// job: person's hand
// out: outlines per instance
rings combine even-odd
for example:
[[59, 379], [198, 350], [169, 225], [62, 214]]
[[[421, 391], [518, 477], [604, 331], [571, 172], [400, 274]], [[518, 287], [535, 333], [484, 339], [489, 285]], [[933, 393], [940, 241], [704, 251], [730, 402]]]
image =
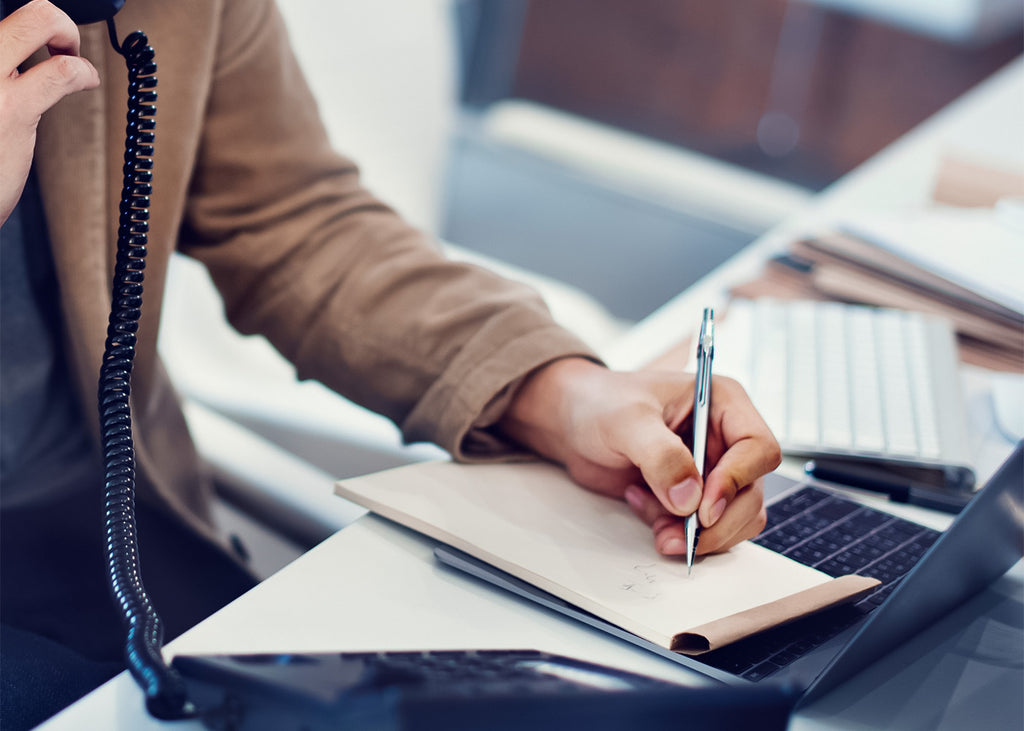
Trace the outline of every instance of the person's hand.
[[[46, 0], [33, 0], [0, 21], [0, 223], [6, 221], [20, 197], [30, 169], [38, 124], [42, 114], [70, 93], [99, 86], [99, 77], [91, 63], [78, 55], [80, 42], [78, 29], [67, 15]], [[48, 48], [51, 57], [21, 74], [17, 67], [43, 46]]]
[[697, 510], [702, 527], [696, 552], [702, 554], [723, 551], [758, 534], [765, 526], [762, 477], [780, 464], [780, 447], [740, 385], [729, 378], [713, 378], [707, 453], [707, 481], [701, 481], [691, 453], [680, 435], [692, 436], [693, 375], [666, 371], [615, 372], [581, 358], [566, 358], [542, 367], [524, 382], [497, 426], [503, 433], [541, 455], [564, 466], [576, 483], [600, 493], [624, 499], [638, 516], [653, 528], [657, 551], [667, 555], [685, 554], [684, 517]]

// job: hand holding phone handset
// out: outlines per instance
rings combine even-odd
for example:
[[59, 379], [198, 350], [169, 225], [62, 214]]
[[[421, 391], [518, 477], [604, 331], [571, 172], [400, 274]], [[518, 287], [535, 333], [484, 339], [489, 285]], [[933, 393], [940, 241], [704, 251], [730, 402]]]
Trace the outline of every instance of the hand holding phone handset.
[[[112, 47], [126, 59], [129, 80], [123, 187], [119, 208], [118, 241], [112, 289], [112, 304], [100, 377], [98, 399], [105, 472], [104, 505], [107, 565], [112, 592], [127, 625], [126, 659], [128, 668], [145, 693], [147, 710], [158, 719], [178, 719], [195, 715], [179, 674], [167, 666], [161, 655], [162, 625], [141, 583], [134, 508], [135, 464], [129, 395], [136, 336], [141, 311], [153, 162], [156, 68], [146, 35], [136, 30], [119, 44], [113, 19], [125, 0], [54, 0], [52, 4], [38, 1], [35, 8], [22, 8], [3, 21], [12, 37], [33, 38], [33, 48], [16, 49], [16, 58], [0, 58], [7, 83], [18, 84], [17, 67], [38, 48], [47, 45], [55, 55], [78, 56], [79, 40], [75, 25], [106, 21]], [[7, 217], [20, 196], [31, 162], [37, 118], [68, 93], [97, 86], [96, 70], [83, 58], [78, 66], [64, 66], [64, 83], [50, 88], [49, 97], [39, 98], [29, 111], [35, 116], [22, 126], [32, 131], [27, 140], [18, 131], [1, 128], [5, 149], [17, 149], [25, 159], [15, 161], [12, 190], [0, 190], [1, 220]], [[46, 61], [23, 74], [62, 79], [57, 63], [40, 72]], [[18, 92], [30, 96], [34, 86], [21, 82]], [[16, 173], [23, 168], [24, 173], [18, 182]], [[25, 109], [15, 103], [11, 109]]]
[[[0, 4], [3, 18], [0, 24], [0, 160], [0, 225], [7, 220], [20, 198], [31, 167], [39, 118], [64, 97], [79, 91], [94, 88], [99, 84], [98, 74], [90, 62], [79, 55], [79, 33], [73, 22], [49, 2], [36, 2], [33, 7], [22, 8], [21, 3], [4, 0]], [[48, 49], [51, 57], [20, 74], [18, 69], [32, 54], [44, 47]]]

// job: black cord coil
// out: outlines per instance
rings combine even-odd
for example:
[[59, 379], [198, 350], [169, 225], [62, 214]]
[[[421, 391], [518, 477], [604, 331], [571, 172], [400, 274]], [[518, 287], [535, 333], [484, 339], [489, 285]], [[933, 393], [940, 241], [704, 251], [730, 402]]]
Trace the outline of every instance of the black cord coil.
[[144, 589], [141, 578], [135, 514], [135, 461], [130, 403], [130, 381], [141, 312], [152, 175], [156, 86], [154, 54], [144, 33], [134, 32], [119, 46], [112, 19], [107, 21], [112, 46], [126, 59], [128, 70], [128, 109], [123, 172], [124, 180], [119, 210], [118, 240], [112, 291], [112, 304], [99, 383], [99, 403], [101, 439], [105, 468], [104, 512], [106, 557], [112, 592], [127, 624], [126, 656], [128, 669], [145, 693], [147, 708], [155, 718], [176, 719], [192, 715], [182, 679], [164, 661], [161, 654], [163, 635], [162, 624]]

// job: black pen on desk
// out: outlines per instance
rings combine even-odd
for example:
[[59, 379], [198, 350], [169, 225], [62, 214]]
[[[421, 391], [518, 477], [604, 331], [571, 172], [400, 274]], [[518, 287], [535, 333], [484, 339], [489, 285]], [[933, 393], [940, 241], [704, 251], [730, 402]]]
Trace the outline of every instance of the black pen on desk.
[[[710, 414], [711, 380], [712, 363], [714, 352], [714, 317], [712, 308], [705, 308], [703, 314], [697, 345], [697, 364], [693, 413], [694, 425], [693, 454], [697, 470], [703, 481], [705, 468], [708, 430]], [[699, 530], [698, 510], [685, 519], [686, 555], [688, 575], [692, 572], [692, 568]]]
[[806, 473], [817, 479], [848, 487], [866, 490], [887, 495], [891, 501], [910, 504], [957, 515], [962, 510], [973, 495], [972, 491], [966, 487], [959, 489], [941, 488], [917, 483], [912, 480], [894, 474], [846, 463], [831, 462], [827, 458], [808, 461], [804, 467]]

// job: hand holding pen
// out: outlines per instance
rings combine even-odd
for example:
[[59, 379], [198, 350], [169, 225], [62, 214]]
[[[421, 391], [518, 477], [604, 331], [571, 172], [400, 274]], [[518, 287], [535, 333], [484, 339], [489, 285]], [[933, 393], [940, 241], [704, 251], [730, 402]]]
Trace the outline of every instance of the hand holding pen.
[[[686, 521], [700, 522], [700, 539], [694, 542], [690, 557], [724, 551], [762, 531], [765, 519], [761, 476], [779, 466], [779, 446], [742, 387], [730, 378], [714, 377], [714, 395], [703, 412], [693, 398], [697, 392], [693, 375], [674, 369], [618, 372], [587, 359], [571, 357], [557, 360], [541, 368], [523, 382], [495, 431], [564, 467], [575, 482], [588, 489], [626, 502], [634, 513], [653, 530], [655, 550], [664, 555], [685, 558], [687, 551]], [[701, 428], [706, 438], [702, 448], [689, 449], [688, 441]]]

